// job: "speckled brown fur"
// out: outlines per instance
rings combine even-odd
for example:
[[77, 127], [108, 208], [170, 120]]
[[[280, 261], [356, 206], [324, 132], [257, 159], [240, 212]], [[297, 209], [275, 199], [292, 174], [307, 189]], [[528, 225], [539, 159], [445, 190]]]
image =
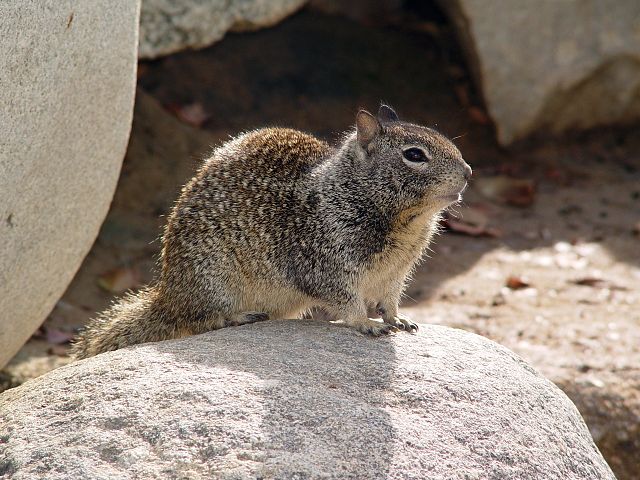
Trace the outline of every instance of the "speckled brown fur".
[[[390, 108], [382, 105], [377, 117], [363, 111], [358, 113], [355, 131], [346, 134], [342, 143], [334, 148], [310, 135], [289, 129], [269, 128], [243, 134], [218, 148], [183, 189], [169, 218], [163, 237], [161, 274], [153, 285], [135, 294], [130, 294], [92, 321], [74, 342], [74, 357], [81, 358], [139, 343], [163, 340], [273, 318], [294, 318], [314, 307], [323, 307], [334, 317], [363, 332], [378, 335], [400, 329], [415, 331], [418, 326], [398, 313], [398, 304], [407, 280], [436, 229], [439, 212], [457, 200], [471, 172], [453, 143], [431, 129], [401, 122]], [[408, 161], [407, 148], [418, 148], [426, 161]], [[378, 311], [384, 322], [368, 319], [367, 311]]]

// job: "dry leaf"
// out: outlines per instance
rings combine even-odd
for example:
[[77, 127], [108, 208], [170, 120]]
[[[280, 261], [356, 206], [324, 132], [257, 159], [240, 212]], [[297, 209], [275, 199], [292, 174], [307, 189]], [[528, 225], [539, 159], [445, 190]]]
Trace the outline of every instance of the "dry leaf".
[[509, 289], [516, 290], [525, 288], [530, 287], [530, 283], [526, 282], [524, 278], [516, 276], [509, 276], [506, 282], [506, 285]]
[[448, 229], [454, 232], [471, 236], [501, 237], [502, 233], [500, 230], [492, 228], [476, 226], [454, 219], [445, 219], [443, 223]]
[[612, 284], [606, 280], [596, 277], [585, 277], [573, 280], [572, 279], [571, 283], [581, 286], [587, 286], [597, 288], [607, 288], [611, 290], [623, 290], [621, 291], [629, 290], [625, 287], [621, 286]]
[[505, 176], [489, 177], [479, 178], [475, 183], [476, 188], [487, 198], [514, 206], [523, 207], [530, 206], [533, 202], [535, 198], [535, 186], [533, 181], [525, 179], [515, 179]]
[[488, 227], [488, 217], [485, 211], [479, 208], [469, 207], [459, 209], [456, 213], [446, 213], [444, 217], [443, 224], [445, 227], [454, 232], [471, 236], [478, 236], [499, 237], [503, 234], [500, 230]]
[[456, 219], [465, 223], [484, 228], [488, 225], [489, 219], [486, 206], [467, 206], [456, 209], [455, 216]]
[[604, 280], [596, 277], [585, 277], [583, 278], [582, 278], [571, 281], [571, 283], [582, 286], [600, 287], [605, 284]]
[[111, 293], [122, 293], [128, 290], [140, 286], [140, 274], [136, 269], [128, 267], [123, 267], [108, 272], [100, 276], [97, 280], [98, 286]]
[[191, 104], [183, 105], [172, 105], [168, 107], [180, 120], [195, 127], [201, 127], [211, 116], [206, 112], [201, 104], [196, 102]]
[[474, 122], [483, 125], [488, 125], [491, 121], [485, 112], [479, 108], [474, 106], [468, 107], [468, 112], [470, 117]]

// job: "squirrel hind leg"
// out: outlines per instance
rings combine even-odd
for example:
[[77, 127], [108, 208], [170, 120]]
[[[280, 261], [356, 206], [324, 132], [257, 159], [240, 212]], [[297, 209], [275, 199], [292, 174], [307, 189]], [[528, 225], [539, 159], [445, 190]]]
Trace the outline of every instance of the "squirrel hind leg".
[[237, 326], [259, 322], [268, 320], [270, 316], [266, 313], [262, 312], [251, 311], [247, 311], [236, 314], [225, 320], [224, 325], [225, 327], [232, 326]]

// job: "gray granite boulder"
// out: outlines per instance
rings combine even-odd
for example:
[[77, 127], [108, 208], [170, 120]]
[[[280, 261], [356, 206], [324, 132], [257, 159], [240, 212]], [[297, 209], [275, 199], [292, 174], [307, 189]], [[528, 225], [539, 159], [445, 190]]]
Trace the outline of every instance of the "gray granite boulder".
[[131, 126], [136, 77], [138, 17], [139, 1], [113, 2], [109, 0], [17, 0], [0, 3], [0, 75], [2, 87], [0, 93], [0, 240], [0, 368], [10, 359], [43, 321], [65, 289], [92, 245], [108, 209], [118, 178]]
[[201, 48], [212, 44], [221, 39], [227, 31], [235, 31], [252, 30], [273, 25], [294, 12], [304, 4], [307, 0], [144, 0], [142, 6], [140, 30], [140, 41], [139, 54], [140, 58], [154, 58], [189, 48]]
[[423, 325], [418, 335], [401, 334], [379, 339], [370, 338], [340, 326], [314, 321], [270, 321], [173, 341], [148, 344], [102, 355], [62, 367], [0, 395], [0, 474], [10, 478], [97, 479], [120, 478], [300, 478], [559, 479], [614, 479], [613, 475], [597, 449], [577, 409], [561, 391], [508, 349], [474, 334], [445, 327]]
[[480, 87], [490, 114], [495, 122], [500, 143], [507, 144], [539, 130], [557, 132], [573, 129], [584, 129], [600, 125], [631, 122], [640, 118], [640, 3], [636, 0], [510, 0], [441, 0], [440, 4], [452, 18], [477, 83]]

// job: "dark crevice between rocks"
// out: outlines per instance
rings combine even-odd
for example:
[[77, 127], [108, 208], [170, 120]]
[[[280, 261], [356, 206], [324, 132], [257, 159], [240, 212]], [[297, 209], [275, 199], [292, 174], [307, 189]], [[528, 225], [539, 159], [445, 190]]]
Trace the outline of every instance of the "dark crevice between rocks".
[[0, 393], [11, 388], [19, 386], [22, 382], [9, 373], [4, 371], [0, 371]]

